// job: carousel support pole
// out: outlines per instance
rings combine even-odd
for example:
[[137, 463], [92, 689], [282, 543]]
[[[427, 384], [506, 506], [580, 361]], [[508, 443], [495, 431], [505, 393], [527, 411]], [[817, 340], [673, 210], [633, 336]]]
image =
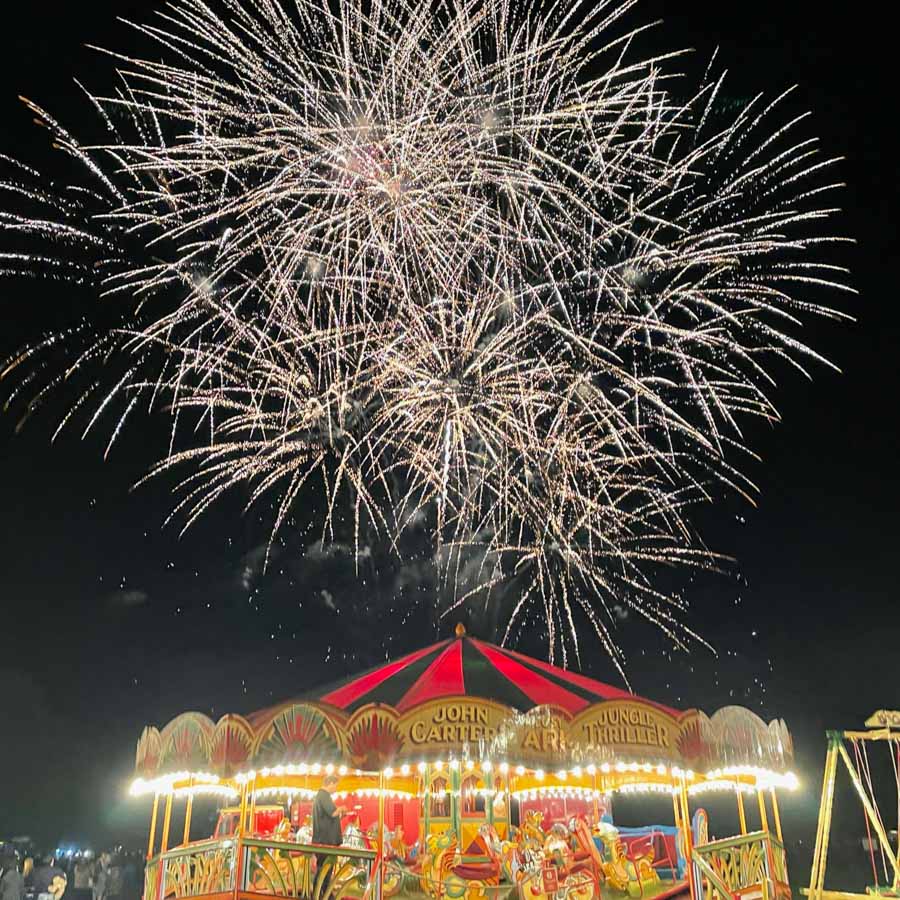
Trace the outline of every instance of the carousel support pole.
[[680, 795], [685, 854], [687, 867], [688, 883], [692, 900], [700, 900], [696, 883], [693, 858], [693, 837], [691, 831], [691, 822], [689, 806], [689, 801], [686, 782], [683, 774], [680, 779]]
[[249, 781], [245, 781], [241, 786], [239, 814], [235, 835], [235, 850], [234, 857], [235, 872], [233, 894], [235, 900], [237, 899], [242, 889], [245, 864], [245, 848], [241, 840], [246, 832], [246, 819], [248, 808]]
[[773, 786], [770, 790], [771, 794], [772, 805], [776, 831], [776, 835], [779, 842], [783, 843], [782, 827], [781, 823], [779, 806], [778, 805], [776, 790]]
[[748, 833], [745, 808], [744, 805], [743, 793], [740, 785], [737, 783], [736, 788], [737, 803], [741, 835], [745, 835]]
[[148, 861], [152, 858], [155, 844], [156, 831], [159, 805], [159, 792], [155, 793], [151, 817], [150, 831], [149, 835], [147, 857]]
[[761, 826], [761, 830], [765, 832], [769, 832], [769, 826], [765, 801], [765, 796], [763, 790], [757, 787], [757, 795], [760, 814]]
[[170, 791], [167, 795], [164, 815], [162, 841], [160, 853], [167, 852], [168, 847], [168, 843], [174, 791]]
[[249, 813], [249, 817], [247, 829], [247, 835], [251, 837], [255, 834], [256, 818], [255, 819], [256, 806], [256, 777], [254, 777], [252, 783], [252, 789], [250, 794]]
[[597, 787], [597, 781], [596, 770], [592, 776], [592, 791], [593, 801], [594, 823], [594, 827], [598, 827], [600, 823], [599, 807], [599, 803]]
[[236, 831], [236, 837], [240, 837], [245, 831], [247, 811], [248, 784], [245, 782], [241, 787], [239, 810], [239, 816]]
[[379, 774], [378, 830], [377, 837], [376, 893], [375, 896], [380, 900], [381, 896], [381, 887], [383, 883], [384, 845], [385, 796], [385, 776], [383, 770]]
[[193, 800], [193, 793], [189, 793], [187, 799], [186, 803], [184, 827], [182, 843], [184, 847], [190, 843], [190, 835]]
[[[678, 831], [683, 831], [681, 820], [680, 801], [680, 791], [674, 790], [672, 795], [674, 818], [674, 823], [676, 830], [676, 850], [675, 873], [672, 877], [677, 879], [677, 835]], [[690, 868], [690, 861], [686, 859], [686, 868]], [[683, 839], [682, 844], [686, 847]]]
[[420, 840], [422, 840], [424, 845], [424, 837], [430, 833], [431, 808], [432, 800], [432, 768], [429, 763], [425, 769], [422, 793], [423, 799], [423, 826]]

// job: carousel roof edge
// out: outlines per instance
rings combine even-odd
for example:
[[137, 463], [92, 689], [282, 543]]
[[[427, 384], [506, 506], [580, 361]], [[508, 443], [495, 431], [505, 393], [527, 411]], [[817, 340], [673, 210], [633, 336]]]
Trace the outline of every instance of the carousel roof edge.
[[272, 709], [266, 718], [255, 723], [240, 714], [225, 714], [216, 721], [200, 711], [180, 714], [160, 729], [149, 725], [143, 731], [136, 750], [135, 774], [144, 780], [189, 773], [227, 779], [252, 769], [307, 763], [340, 764], [364, 771], [380, 771], [387, 765], [441, 759], [488, 759], [551, 769], [556, 765], [661, 764], [728, 774], [748, 769], [788, 774], [793, 757], [792, 736], [781, 718], [767, 723], [751, 710], [736, 706], [723, 707], [710, 716], [694, 708], [673, 715], [637, 698], [606, 700], [587, 706], [575, 714], [556, 706], [537, 707], [524, 713], [492, 700], [461, 696], [440, 698], [406, 710], [379, 703], [362, 706], [352, 713], [313, 701], [288, 703]]

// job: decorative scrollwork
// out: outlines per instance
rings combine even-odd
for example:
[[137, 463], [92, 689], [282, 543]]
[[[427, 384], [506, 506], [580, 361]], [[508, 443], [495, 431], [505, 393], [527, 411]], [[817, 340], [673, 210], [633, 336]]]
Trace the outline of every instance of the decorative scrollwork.
[[696, 848], [696, 852], [705, 860], [732, 892], [742, 891], [767, 882], [776, 888], [776, 893], [789, 891], [786, 858], [783, 845], [768, 833], [760, 832], [738, 838], [710, 843]]
[[148, 861], [145, 869], [144, 878], [144, 883], [143, 900], [157, 900], [158, 877], [159, 871], [159, 858]]
[[165, 863], [163, 898], [188, 898], [232, 891], [234, 886], [234, 849], [230, 842], [221, 845], [194, 850], [167, 857]]
[[281, 844], [271, 845], [253, 844], [248, 850], [244, 885], [246, 892], [265, 896], [287, 898], [291, 900], [340, 900], [361, 898], [366, 894], [373, 873], [373, 861], [369, 856], [345, 855], [340, 848], [311, 848]]

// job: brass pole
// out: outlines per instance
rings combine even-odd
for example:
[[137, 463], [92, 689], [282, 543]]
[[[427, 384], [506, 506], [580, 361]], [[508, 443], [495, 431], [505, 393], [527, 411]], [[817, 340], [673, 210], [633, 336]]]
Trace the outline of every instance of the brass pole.
[[741, 833], [741, 835], [745, 835], [748, 833], [745, 809], [743, 795], [740, 785], [736, 785], [736, 791], [738, 811]]
[[248, 782], [245, 782], [241, 787], [239, 810], [239, 817], [236, 829], [236, 836], [244, 835], [246, 823], [247, 809]]
[[[680, 806], [680, 792], [674, 790], [672, 795], [674, 819], [674, 823], [676, 830], [676, 849], [675, 870], [673, 873], [673, 879], [677, 879], [677, 831], [682, 829]], [[687, 845], [684, 843], [685, 854], [687, 851]], [[687, 866], [690, 867], [690, 861], [686, 860]]]
[[185, 813], [183, 840], [182, 844], [185, 846], [190, 843], [190, 834], [193, 798], [193, 793], [188, 794]]
[[173, 792], [170, 791], [166, 797], [166, 803], [164, 816], [162, 842], [161, 845], [161, 853], [165, 853], [168, 848], [169, 831], [171, 819], [173, 796]]
[[697, 888], [694, 876], [693, 851], [693, 837], [691, 833], [691, 823], [687, 788], [685, 779], [682, 774], [680, 788], [685, 854], [687, 866], [688, 882], [692, 900], [699, 900]]
[[378, 858], [376, 870], [377, 896], [381, 896], [381, 885], [383, 881], [384, 841], [385, 786], [385, 779], [384, 772], [380, 770], [379, 775], [378, 829], [377, 838], [377, 850]]
[[783, 843], [782, 827], [781, 823], [780, 814], [777, 798], [777, 794], [773, 786], [770, 790], [777, 837], [779, 841]]
[[766, 809], [765, 800], [765, 796], [763, 792], [760, 788], [757, 788], [757, 795], [760, 814], [761, 830], [765, 832], [769, 831], [768, 819]]
[[154, 796], [148, 845], [147, 858], [148, 860], [152, 858], [154, 849], [158, 814], [159, 800], [159, 793], [157, 792]]
[[250, 794], [249, 817], [248, 825], [246, 834], [252, 837], [255, 833], [256, 829], [256, 821], [255, 817], [256, 807], [256, 777], [253, 778], [252, 785], [252, 789]]

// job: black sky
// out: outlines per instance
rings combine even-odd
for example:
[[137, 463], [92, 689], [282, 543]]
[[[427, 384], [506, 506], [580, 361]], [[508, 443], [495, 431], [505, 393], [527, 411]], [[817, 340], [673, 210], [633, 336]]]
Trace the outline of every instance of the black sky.
[[[224, 506], [184, 538], [162, 525], [170, 503], [164, 482], [130, 492], [129, 488], [164, 446], [159, 422], [140, 423], [106, 463], [101, 437], [81, 442], [73, 432], [50, 447], [51, 418], [38, 419], [17, 436], [12, 416], [0, 417], [0, 482], [5, 512], [0, 558], [0, 697], [0, 838], [16, 833], [81, 842], [141, 841], [145, 810], [124, 797], [135, 742], [144, 723], [161, 724], [180, 710], [249, 711], [450, 632], [453, 619], [434, 631], [421, 613], [403, 625], [390, 597], [402, 580], [407, 596], [419, 588], [407, 574], [362, 561], [357, 578], [348, 559], [301, 556], [313, 539], [298, 513], [298, 533], [264, 576], [258, 562], [265, 524]], [[763, 462], [751, 471], [761, 491], [757, 510], [734, 503], [704, 517], [709, 542], [741, 559], [741, 576], [702, 580], [692, 593], [695, 626], [719, 649], [718, 659], [698, 649], [690, 659], [663, 656], [658, 639], [629, 621], [621, 624], [635, 690], [668, 703], [708, 709], [739, 701], [768, 717], [783, 716], [794, 732], [805, 791], [789, 806], [787, 827], [807, 838], [815, 805], [824, 727], [857, 726], [873, 708], [900, 706], [897, 681], [900, 616], [896, 601], [898, 474], [896, 428], [898, 382], [897, 247], [896, 40], [864, 7], [764, 0], [749, 4], [641, 0], [632, 20], [666, 18], [653, 41], [656, 47], [693, 46], [704, 59], [719, 45], [735, 98], [798, 84], [797, 103], [815, 112], [814, 127], [830, 153], [845, 156], [842, 229], [860, 242], [848, 255], [860, 297], [844, 303], [859, 320], [854, 326], [813, 323], [806, 338], [844, 370], [840, 376], [821, 368], [811, 384], [784, 372], [779, 395], [784, 424], [756, 435]], [[128, 33], [114, 16], [149, 17], [154, 2], [33, 3], [4, 11], [0, 50], [0, 153], [27, 158], [45, 151], [45, 137], [16, 98], [23, 93], [75, 126], [80, 108], [73, 76], [94, 87], [108, 83], [109, 64], [84, 44], [120, 45]], [[73, 300], [52, 289], [1, 284], [0, 357], [58, 320]], [[585, 663], [590, 674], [615, 682], [616, 674], [598, 651]]]

